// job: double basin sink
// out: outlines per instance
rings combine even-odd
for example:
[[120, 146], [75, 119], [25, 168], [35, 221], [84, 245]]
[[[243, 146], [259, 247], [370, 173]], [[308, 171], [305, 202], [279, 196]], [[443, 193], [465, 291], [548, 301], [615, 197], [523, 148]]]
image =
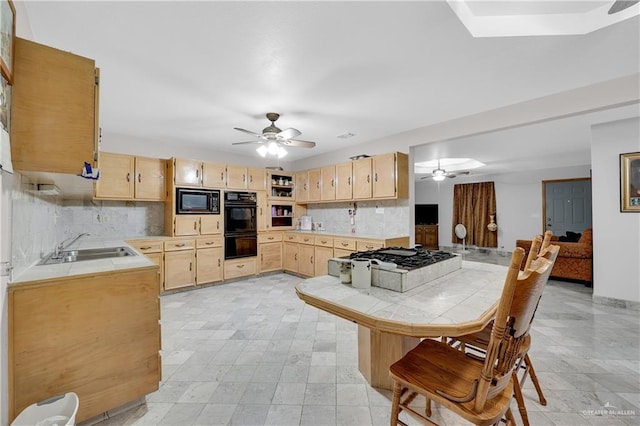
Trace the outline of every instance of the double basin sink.
[[131, 256], [135, 256], [138, 254], [129, 247], [120, 246], [117, 247], [70, 250], [62, 251], [57, 257], [54, 252], [50, 254], [43, 259], [38, 265], [47, 265], [65, 263], [113, 258]]

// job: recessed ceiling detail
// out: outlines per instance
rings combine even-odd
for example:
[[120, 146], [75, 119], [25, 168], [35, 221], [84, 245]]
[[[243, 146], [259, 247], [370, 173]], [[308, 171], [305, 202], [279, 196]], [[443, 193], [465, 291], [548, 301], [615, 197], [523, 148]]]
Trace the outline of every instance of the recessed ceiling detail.
[[448, 4], [473, 37], [493, 37], [575, 35], [586, 34], [614, 24], [640, 14], [640, 4], [636, 4], [613, 14], [607, 13], [616, 2], [615, 0], [603, 1], [486, 1], [460, 0], [447, 0]]
[[433, 170], [443, 168], [450, 172], [466, 170], [469, 170], [485, 166], [485, 164], [474, 159], [468, 158], [444, 158], [440, 159], [436, 159], [422, 162], [416, 162], [414, 165], [414, 174], [431, 174]]

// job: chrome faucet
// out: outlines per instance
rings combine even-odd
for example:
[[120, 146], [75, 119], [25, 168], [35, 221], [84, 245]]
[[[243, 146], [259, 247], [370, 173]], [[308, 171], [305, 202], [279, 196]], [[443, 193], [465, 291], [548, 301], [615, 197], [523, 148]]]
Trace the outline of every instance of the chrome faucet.
[[71, 238], [66, 239], [62, 241], [62, 242], [58, 244], [54, 253], [53, 258], [60, 258], [62, 255], [62, 251], [74, 243], [83, 236], [87, 236], [91, 234], [89, 233], [82, 233], [78, 235], [72, 240], [72, 241], [66, 244], [64, 243], [71, 239]]

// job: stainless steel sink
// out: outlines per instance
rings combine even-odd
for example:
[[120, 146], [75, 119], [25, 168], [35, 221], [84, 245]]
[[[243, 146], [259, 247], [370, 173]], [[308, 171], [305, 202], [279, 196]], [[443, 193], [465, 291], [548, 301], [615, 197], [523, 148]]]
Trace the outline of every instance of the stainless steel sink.
[[55, 256], [55, 253], [51, 253], [40, 262], [39, 265], [45, 265], [83, 261], [94, 260], [130, 256], [136, 256], [137, 254], [130, 248], [121, 246], [121, 247], [98, 248], [92, 249], [67, 250], [61, 252], [60, 256]]

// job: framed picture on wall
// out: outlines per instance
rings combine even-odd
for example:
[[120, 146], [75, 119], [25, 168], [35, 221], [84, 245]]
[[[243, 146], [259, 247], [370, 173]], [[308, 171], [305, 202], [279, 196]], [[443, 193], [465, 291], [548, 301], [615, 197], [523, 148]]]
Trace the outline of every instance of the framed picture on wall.
[[620, 154], [620, 176], [621, 188], [620, 192], [621, 196], [621, 212], [640, 212], [640, 152]]
[[2, 74], [9, 83], [9, 84], [13, 84], [13, 66], [15, 30], [15, 9], [12, 0], [0, 0], [0, 66]]

